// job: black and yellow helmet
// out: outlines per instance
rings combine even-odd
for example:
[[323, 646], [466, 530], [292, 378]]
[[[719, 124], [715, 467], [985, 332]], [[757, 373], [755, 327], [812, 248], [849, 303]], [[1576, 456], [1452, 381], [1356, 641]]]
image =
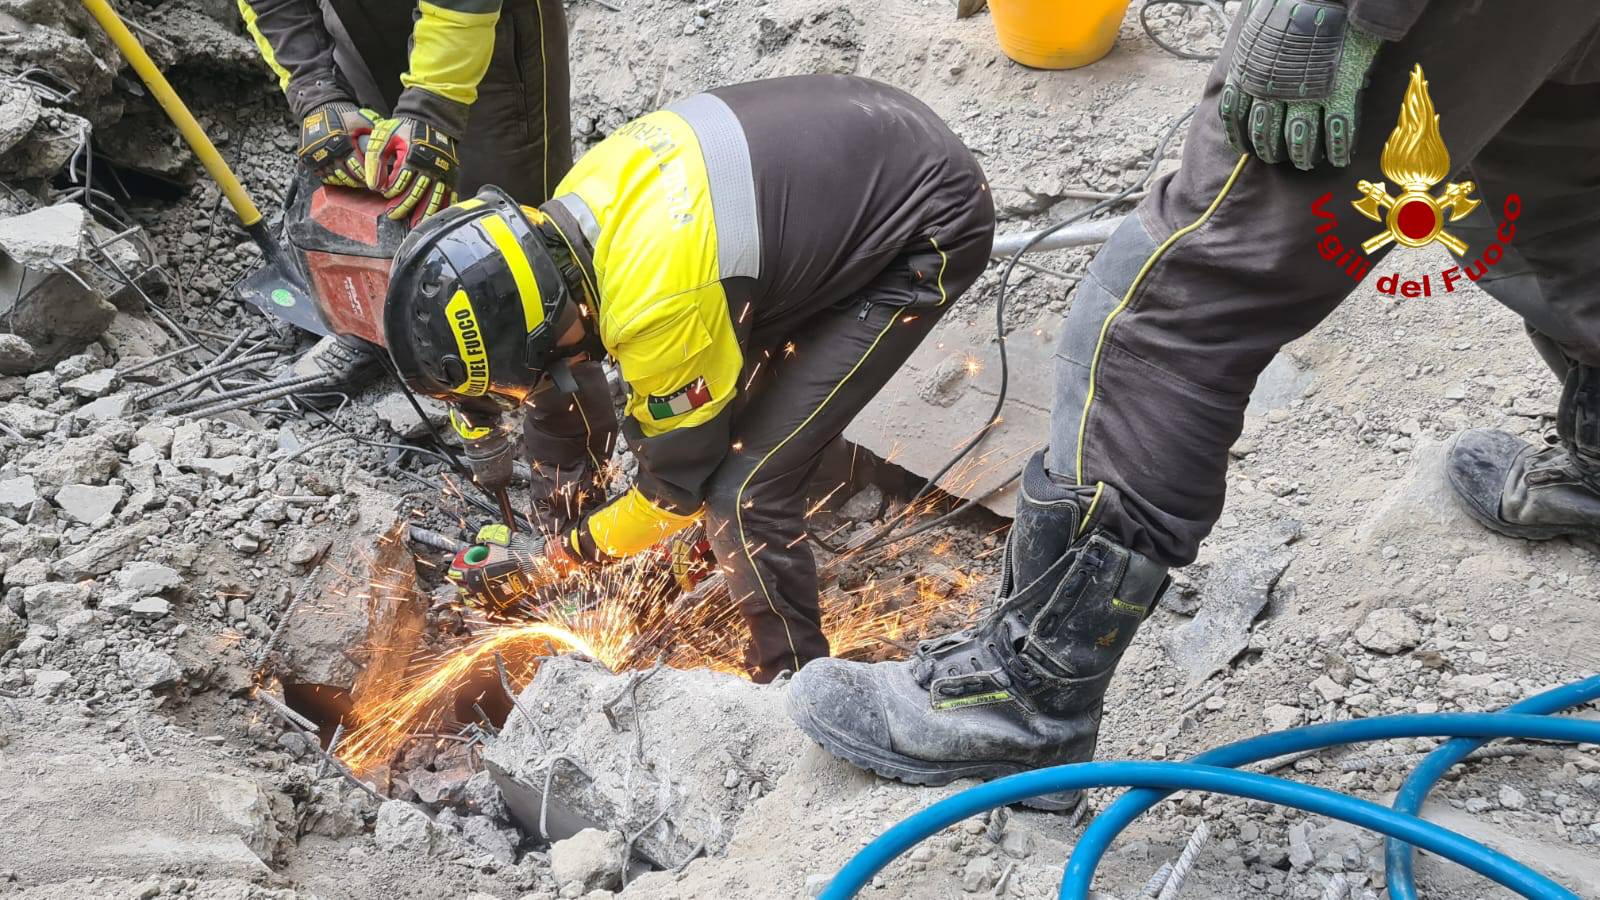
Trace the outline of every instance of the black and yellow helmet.
[[385, 343], [401, 377], [413, 391], [442, 399], [479, 398], [506, 406], [521, 403], [538, 383], [552, 360], [564, 309], [571, 300], [567, 284], [546, 247], [543, 235], [529, 220], [528, 213], [500, 188], [486, 186], [474, 197], [447, 208], [421, 223], [401, 244], [393, 263], [384, 312]]

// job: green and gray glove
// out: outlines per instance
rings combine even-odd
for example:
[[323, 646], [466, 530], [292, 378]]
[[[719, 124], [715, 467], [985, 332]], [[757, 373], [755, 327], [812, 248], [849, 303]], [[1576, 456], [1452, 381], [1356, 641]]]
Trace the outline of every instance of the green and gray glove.
[[1338, 168], [1349, 164], [1355, 142], [1360, 95], [1381, 41], [1350, 23], [1345, 5], [1337, 0], [1247, 0], [1218, 108], [1229, 144], [1240, 153], [1254, 152], [1265, 163], [1292, 161], [1297, 168], [1308, 170], [1324, 159]]

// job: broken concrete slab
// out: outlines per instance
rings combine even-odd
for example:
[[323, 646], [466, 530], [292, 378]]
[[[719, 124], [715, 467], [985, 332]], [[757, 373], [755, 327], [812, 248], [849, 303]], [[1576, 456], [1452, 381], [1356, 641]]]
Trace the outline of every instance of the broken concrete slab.
[[281, 838], [268, 796], [254, 780], [192, 771], [164, 771], [145, 768], [121, 768], [73, 773], [56, 771], [50, 778], [29, 778], [0, 762], [8, 786], [6, 803], [0, 804], [0, 833], [29, 836], [28, 866], [13, 873], [23, 886], [55, 883], [72, 877], [97, 876], [145, 877], [154, 873], [262, 878], [271, 874], [263, 860], [271, 860]]
[[92, 276], [89, 254], [92, 243], [92, 219], [81, 205], [64, 203], [0, 220], [0, 321], [29, 344], [35, 356], [29, 367], [36, 371], [78, 352], [105, 332], [118, 311], [87, 279]]
[[[622, 691], [634, 675], [614, 675], [592, 662], [566, 657], [548, 660], [520, 695], [521, 706], [535, 713], [540, 734], [532, 734], [524, 718], [514, 715], [484, 755], [507, 797], [539, 795], [555, 755], [564, 754], [583, 768], [556, 761], [548, 804], [602, 828], [638, 834], [635, 852], [659, 866], [677, 866], [702, 844], [709, 853], [718, 854], [732, 837], [734, 824], [759, 794], [776, 783], [806, 741], [784, 711], [782, 690], [775, 686], [754, 686], [730, 674], [663, 668], [636, 687], [633, 700], [625, 699], [609, 714], [602, 707]], [[533, 821], [520, 821], [527, 811], [511, 804], [525, 832], [537, 833], [537, 803], [532, 805]], [[642, 743], [649, 764], [635, 756], [636, 740]], [[644, 828], [664, 809], [669, 810], [663, 821]]]
[[34, 477], [26, 475], [0, 481], [0, 516], [18, 521], [22, 521], [26, 519], [34, 503], [40, 499]]
[[53, 430], [60, 417], [56, 414], [21, 403], [7, 403], [0, 406], [0, 423], [27, 437], [43, 436]]
[[417, 591], [414, 559], [401, 537], [410, 523], [403, 502], [395, 496], [353, 483], [346, 504], [356, 512], [340, 532], [328, 535], [337, 550], [312, 574], [313, 584], [301, 587], [303, 598], [283, 622], [273, 667], [286, 682], [325, 685], [351, 689], [356, 696], [398, 680], [422, 638], [428, 601]]
[[68, 614], [84, 609], [90, 596], [88, 588], [80, 584], [59, 582], [48, 582], [23, 589], [23, 607], [30, 625], [53, 625]]
[[428, 816], [415, 806], [399, 800], [388, 800], [379, 807], [374, 834], [375, 841], [380, 848], [430, 856], [439, 848], [441, 836]]
[[163, 516], [150, 516], [123, 527], [103, 530], [81, 547], [56, 561], [51, 570], [59, 577], [69, 580], [97, 577], [114, 571], [128, 561], [138, 550], [146, 539], [169, 530], [172, 524]]
[[96, 423], [122, 419], [128, 415], [133, 405], [133, 396], [127, 393], [119, 393], [97, 399], [76, 409], [69, 414], [72, 419], [85, 422]]
[[56, 493], [54, 503], [69, 519], [85, 524], [90, 524], [115, 511], [125, 495], [125, 488], [120, 485], [97, 486], [80, 484], [70, 484], [63, 487]]
[[114, 369], [100, 369], [62, 383], [62, 388], [84, 399], [95, 399], [103, 397], [115, 390], [120, 384], [120, 378]]
[[372, 412], [399, 436], [409, 439], [421, 438], [429, 433], [430, 421], [435, 429], [448, 421], [448, 410], [444, 404], [432, 398], [420, 396], [415, 398], [429, 418], [427, 422], [417, 416], [416, 412], [404, 394], [394, 390], [380, 398], [372, 407]]
[[1229, 665], [1249, 644], [1252, 624], [1268, 602], [1273, 588], [1292, 560], [1293, 554], [1282, 548], [1282, 539], [1244, 539], [1224, 548], [1210, 565], [1199, 595], [1198, 610], [1194, 619], [1175, 628], [1163, 638], [1168, 655], [1185, 671], [1189, 685], [1198, 684]]
[[[992, 322], [963, 323], [950, 319], [940, 323], [883, 390], [846, 429], [844, 438], [924, 478], [935, 474], [989, 419], [999, 388], [999, 360]], [[940, 487], [961, 498], [983, 496], [983, 505], [999, 515], [1012, 516], [1015, 504], [1013, 490], [1001, 487], [1046, 440], [1053, 397], [1053, 353], [1063, 317], [1047, 313], [1030, 326], [1012, 331], [1005, 342], [1011, 375], [1001, 421], [965, 460], [941, 480]]]
[[177, 588], [183, 584], [183, 579], [177, 571], [167, 566], [147, 561], [135, 561], [127, 564], [117, 571], [115, 578], [117, 585], [123, 589], [132, 591], [140, 597], [147, 597]]

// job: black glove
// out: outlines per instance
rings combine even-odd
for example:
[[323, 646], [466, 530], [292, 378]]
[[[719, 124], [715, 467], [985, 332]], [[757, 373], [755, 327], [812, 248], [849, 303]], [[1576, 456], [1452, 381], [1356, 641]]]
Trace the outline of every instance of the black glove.
[[1233, 149], [1241, 153], [1254, 152], [1263, 162], [1274, 163], [1289, 159], [1300, 169], [1311, 169], [1323, 158], [1338, 168], [1349, 164], [1355, 143], [1359, 96], [1381, 41], [1349, 23], [1347, 9], [1341, 0], [1298, 0], [1294, 3], [1279, 3], [1272, 0], [1247, 0], [1219, 104], [1224, 133]]
[[411, 219], [413, 224], [454, 202], [459, 169], [455, 138], [421, 120], [409, 117], [381, 119], [373, 129], [365, 153], [364, 182], [368, 188], [379, 192], [391, 202], [387, 216], [393, 220]]
[[356, 188], [363, 188], [365, 179], [361, 144], [379, 119], [376, 113], [348, 101], [335, 101], [319, 105], [302, 119], [298, 160], [326, 184]]
[[544, 537], [527, 534], [512, 535], [504, 524], [495, 524], [482, 527], [477, 534], [477, 543], [458, 552], [447, 572], [447, 578], [459, 588], [464, 604], [482, 611], [492, 619], [506, 618], [518, 606], [531, 599], [544, 587], [556, 581], [572, 570], [572, 563], [555, 547], [547, 547]]

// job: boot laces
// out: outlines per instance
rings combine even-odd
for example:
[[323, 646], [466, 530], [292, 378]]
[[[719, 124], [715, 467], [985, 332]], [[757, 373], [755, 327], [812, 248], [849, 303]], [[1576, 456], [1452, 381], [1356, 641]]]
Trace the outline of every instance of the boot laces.
[[1544, 448], [1535, 451], [1526, 469], [1528, 483], [1535, 486], [1564, 481], [1577, 481], [1592, 491], [1600, 492], [1600, 460], [1591, 461], [1583, 458], [1582, 454], [1575, 454], [1556, 434], [1548, 432], [1543, 435]]

